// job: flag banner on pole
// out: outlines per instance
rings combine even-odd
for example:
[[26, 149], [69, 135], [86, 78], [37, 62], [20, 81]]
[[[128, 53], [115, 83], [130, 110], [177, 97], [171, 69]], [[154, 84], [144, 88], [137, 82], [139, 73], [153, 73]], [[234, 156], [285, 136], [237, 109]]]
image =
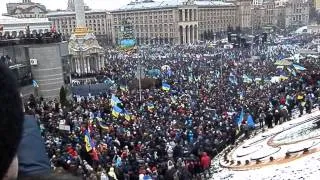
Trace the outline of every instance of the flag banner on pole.
[[120, 113], [122, 113], [123, 110], [119, 107], [118, 106], [114, 106], [112, 110], [112, 115], [117, 118], [119, 117]]
[[87, 152], [91, 151], [94, 147], [95, 146], [94, 143], [91, 138], [88, 130], [86, 130], [85, 133], [84, 141], [85, 143], [85, 147]]
[[240, 127], [242, 122], [244, 118], [244, 112], [243, 107], [240, 114], [240, 115], [237, 122], [238, 126]]
[[166, 83], [162, 83], [162, 90], [167, 91], [169, 91], [171, 89], [170, 85]]
[[307, 70], [306, 69], [306, 68], [302, 66], [295, 64], [293, 64], [293, 66], [296, 70], [301, 71]]
[[148, 103], [147, 106], [148, 111], [153, 111], [154, 107], [154, 105], [152, 103]]
[[116, 106], [117, 104], [121, 104], [122, 103], [118, 97], [114, 95], [112, 95], [111, 100], [111, 104], [112, 106]]
[[31, 82], [33, 83], [33, 87], [39, 87], [38, 83], [34, 80]]
[[249, 127], [254, 128], [255, 126], [255, 125], [252, 115], [249, 115], [247, 119], [247, 124]]

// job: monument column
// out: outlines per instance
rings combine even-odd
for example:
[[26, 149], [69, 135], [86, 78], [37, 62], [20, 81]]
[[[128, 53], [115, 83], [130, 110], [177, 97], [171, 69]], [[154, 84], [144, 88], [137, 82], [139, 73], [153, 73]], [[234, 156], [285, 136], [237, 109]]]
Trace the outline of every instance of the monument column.
[[78, 28], [86, 28], [85, 17], [84, 1], [82, 0], [74, 0], [75, 7], [76, 17], [76, 23]]

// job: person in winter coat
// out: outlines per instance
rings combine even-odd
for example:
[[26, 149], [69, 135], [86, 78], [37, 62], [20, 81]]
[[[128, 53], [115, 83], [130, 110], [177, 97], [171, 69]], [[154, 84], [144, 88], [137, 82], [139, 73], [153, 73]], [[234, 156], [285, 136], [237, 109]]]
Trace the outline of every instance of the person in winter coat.
[[299, 116], [300, 118], [303, 114], [304, 109], [304, 105], [305, 103], [304, 102], [300, 102], [299, 105], [298, 109], [299, 107], [299, 112], [300, 112]]
[[260, 129], [262, 129], [264, 125], [265, 117], [266, 119], [266, 114], [262, 111], [259, 116], [259, 125]]
[[272, 125], [273, 115], [271, 111], [272, 110], [269, 110], [266, 117], [266, 123], [268, 126], [268, 128], [272, 128], [273, 126]]
[[108, 173], [109, 179], [116, 180], [118, 180], [115, 172], [114, 167], [111, 167]]
[[275, 125], [279, 125], [278, 124], [280, 120], [280, 116], [281, 117], [280, 113], [278, 109], [275, 109], [274, 113]]
[[285, 105], [281, 111], [281, 116], [283, 120], [283, 122], [285, 122], [289, 120], [289, 114], [286, 106]]
[[201, 157], [200, 164], [202, 169], [205, 170], [209, 169], [211, 164], [211, 159], [207, 154], [206, 152], [203, 152]]

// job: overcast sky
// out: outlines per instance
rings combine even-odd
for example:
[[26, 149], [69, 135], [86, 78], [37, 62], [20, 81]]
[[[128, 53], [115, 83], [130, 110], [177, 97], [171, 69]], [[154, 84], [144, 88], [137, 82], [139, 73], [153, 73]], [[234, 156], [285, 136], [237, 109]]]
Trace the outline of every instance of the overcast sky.
[[[105, 9], [110, 10], [114, 9], [119, 8], [129, 3], [132, 0], [84, 0], [85, 4], [87, 4], [90, 8], [95, 9]], [[40, 3], [46, 6], [46, 8], [51, 10], [62, 9], [66, 9], [68, 0], [30, 0], [33, 2]], [[13, 2], [22, 2], [22, 0], [0, 0], [0, 14], [6, 13], [6, 3]]]

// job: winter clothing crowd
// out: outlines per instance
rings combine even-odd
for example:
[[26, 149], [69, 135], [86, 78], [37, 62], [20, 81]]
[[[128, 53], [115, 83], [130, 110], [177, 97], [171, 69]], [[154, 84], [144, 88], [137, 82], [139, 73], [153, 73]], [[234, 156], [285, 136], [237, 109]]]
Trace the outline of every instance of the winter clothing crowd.
[[[256, 55], [262, 54], [259, 60], [250, 60], [250, 49], [237, 49], [223, 50], [202, 45], [198, 46], [150, 47], [141, 50], [138, 54], [131, 55], [113, 50], [108, 50], [104, 75], [116, 82], [117, 88], [94, 96], [82, 97], [75, 95], [68, 105], [61, 105], [57, 100], [47, 101], [42, 99], [30, 98], [27, 106], [28, 112], [35, 114], [38, 119], [50, 161], [53, 169], [62, 168], [76, 176], [92, 179], [198, 179], [200, 173], [210, 174], [211, 159], [227, 146], [235, 142], [236, 138], [244, 132], [247, 136], [252, 128], [270, 128], [285, 121], [290, 120], [292, 112], [296, 109], [300, 110], [301, 116], [305, 112], [310, 113], [315, 104], [319, 103], [320, 92], [319, 87], [320, 78], [319, 69], [319, 59], [308, 59], [300, 60], [300, 65], [306, 67], [306, 71], [296, 71], [295, 76], [284, 68], [282, 72], [287, 77], [278, 82], [270, 82], [271, 77], [276, 76], [279, 70], [271, 59], [277, 59], [279, 55], [284, 56], [290, 56], [291, 51], [268, 51], [268, 47], [264, 46], [254, 49]], [[170, 89], [165, 91], [161, 88], [142, 89], [142, 98], [141, 102], [138, 89], [131, 89], [125, 86], [134, 79], [139, 61], [146, 70], [145, 75], [157, 78], [170, 85]], [[117, 97], [122, 102], [117, 105], [129, 114], [113, 114], [111, 96]], [[250, 114], [253, 118], [258, 127], [249, 127], [246, 122]], [[58, 129], [60, 122], [71, 127], [69, 131]], [[159, 69], [161, 73], [154, 75], [147, 74], [150, 69]], [[245, 113], [239, 123], [241, 111]], [[164, 64], [170, 67], [163, 69]]]

